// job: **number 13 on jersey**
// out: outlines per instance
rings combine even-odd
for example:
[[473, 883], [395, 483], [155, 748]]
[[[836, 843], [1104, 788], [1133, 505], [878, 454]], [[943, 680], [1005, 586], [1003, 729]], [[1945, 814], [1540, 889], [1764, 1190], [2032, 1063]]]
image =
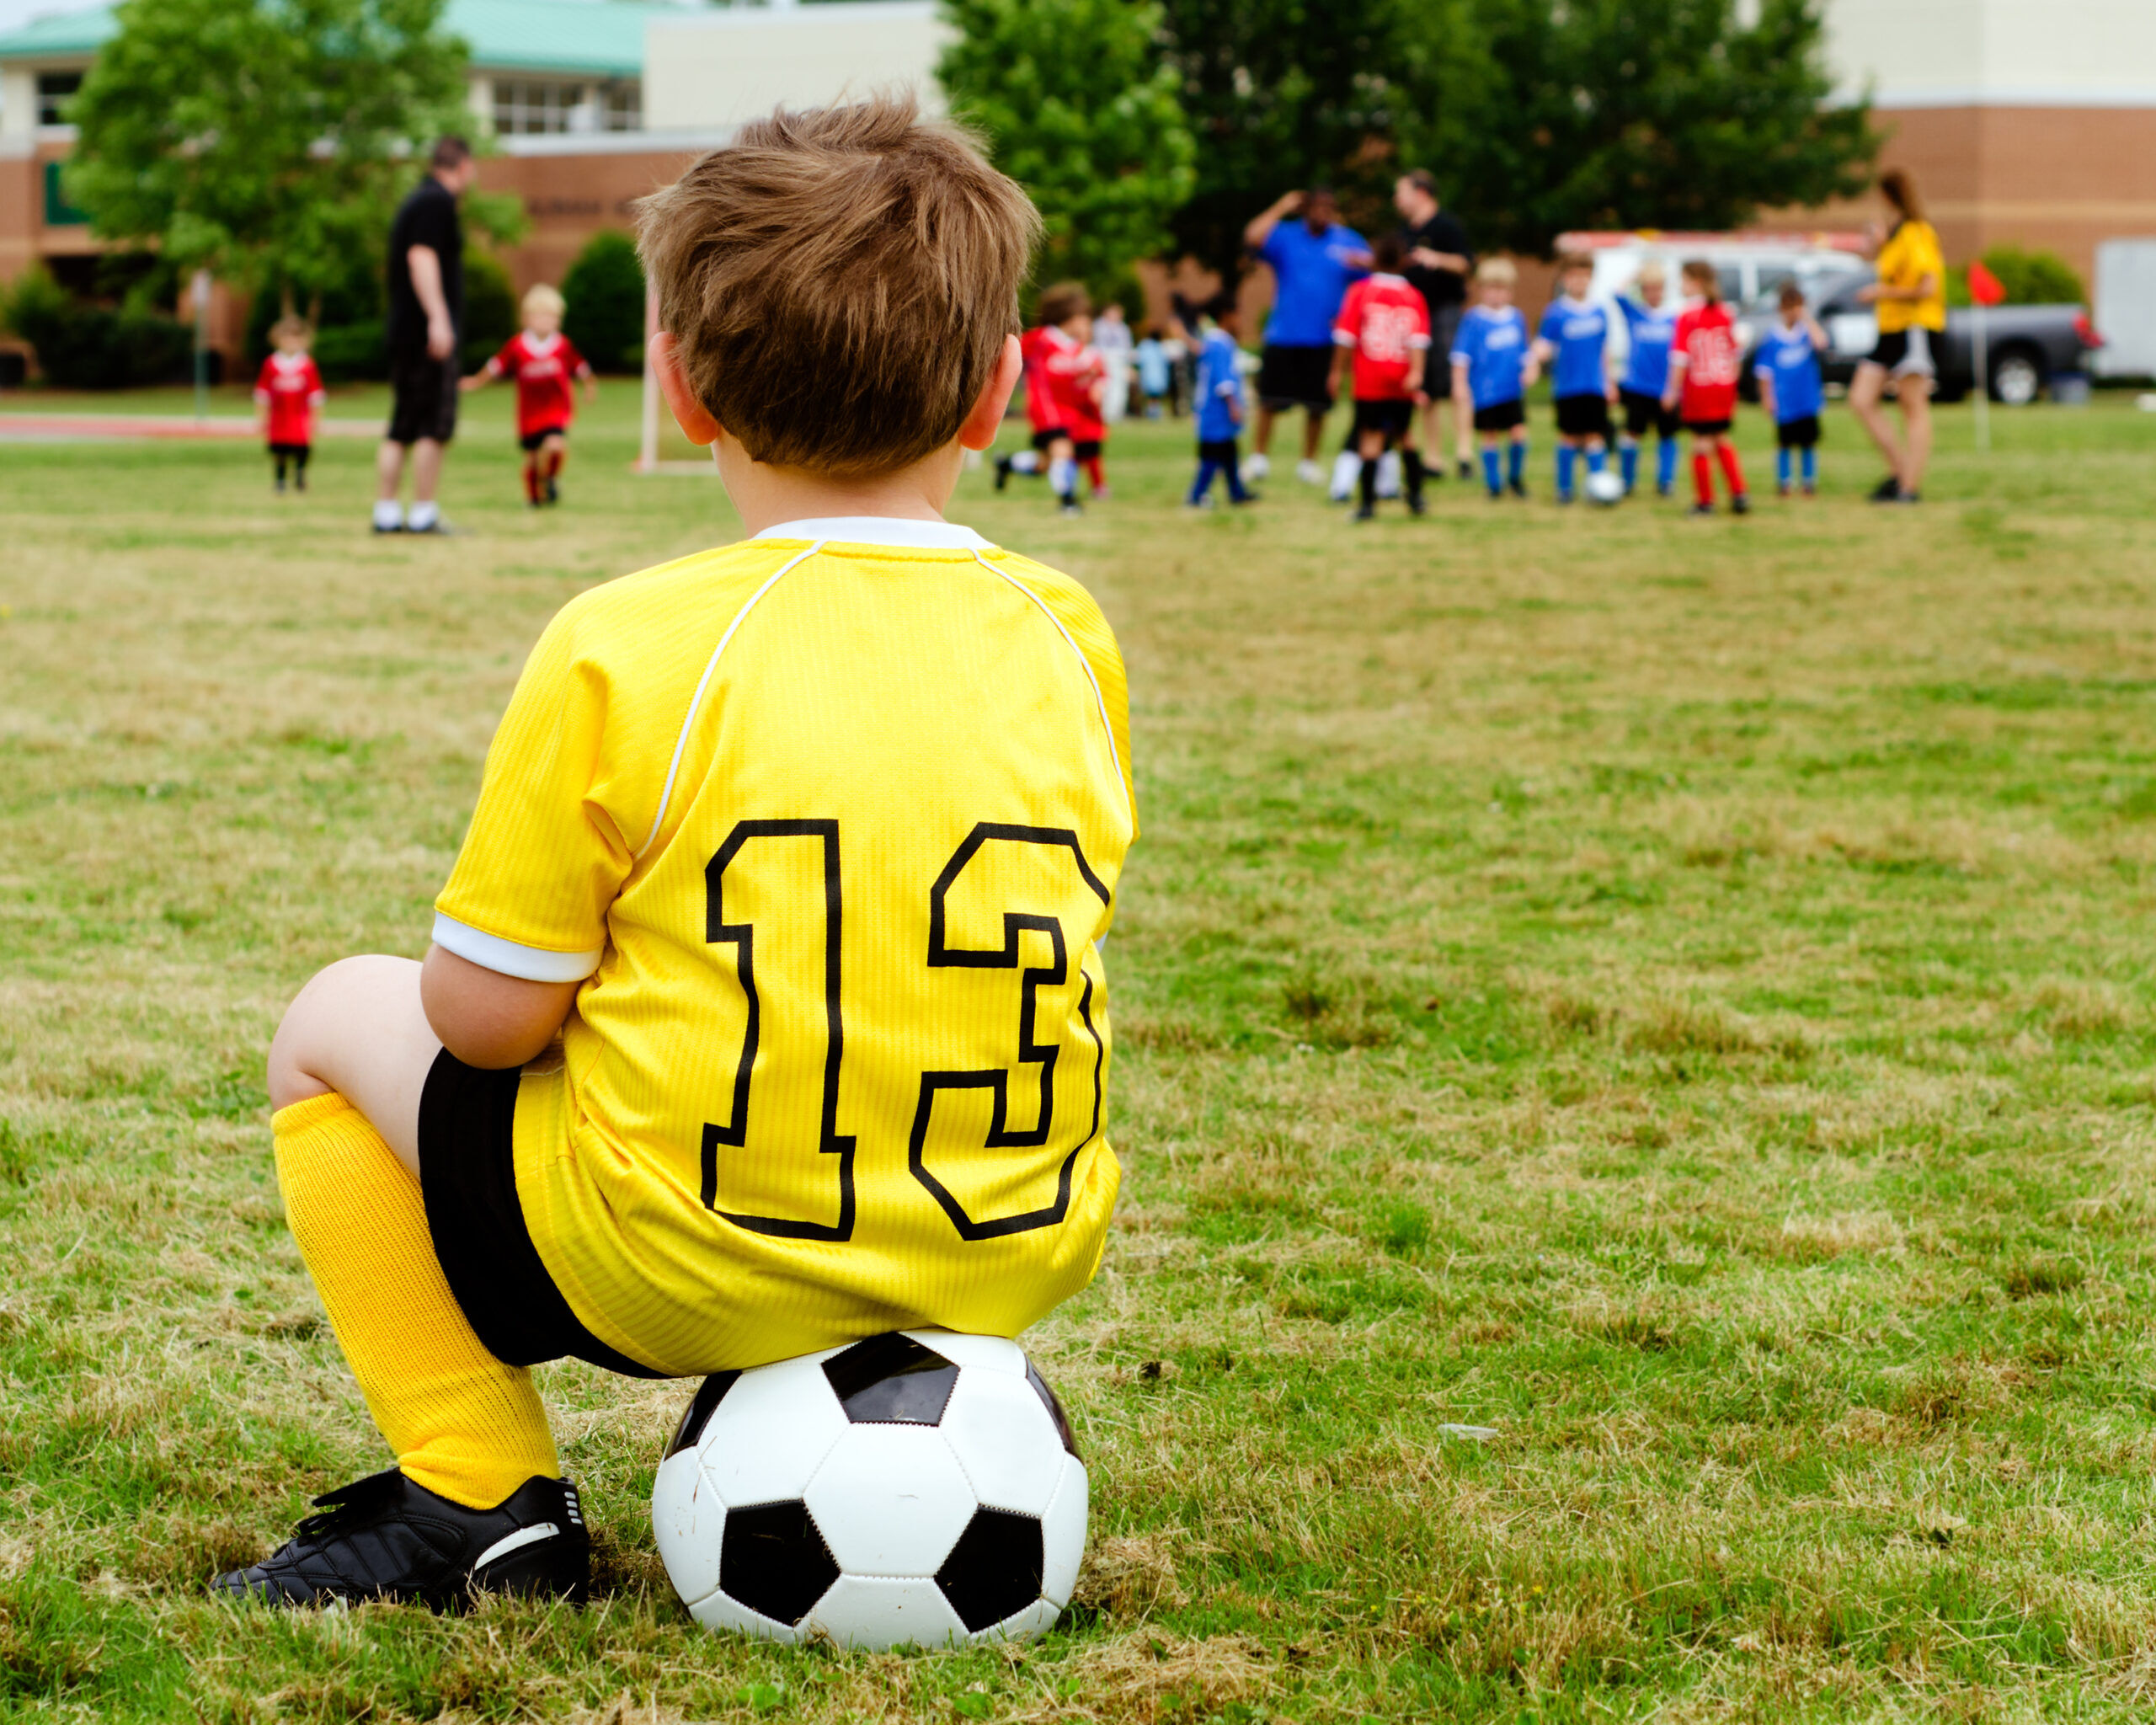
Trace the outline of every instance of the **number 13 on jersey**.
[[890, 878], [889, 867], [850, 884], [842, 835], [835, 820], [740, 820], [706, 865], [706, 950], [735, 981], [736, 1011], [713, 1032], [734, 1060], [702, 1134], [700, 1192], [704, 1205], [740, 1227], [776, 1237], [841, 1242], [909, 1214], [915, 1226], [931, 1204], [962, 1239], [987, 1240], [1056, 1226], [1066, 1215], [1078, 1153], [1101, 1134], [1107, 1049], [1095, 940], [1111, 899], [1071, 830], [982, 821], [918, 882]]

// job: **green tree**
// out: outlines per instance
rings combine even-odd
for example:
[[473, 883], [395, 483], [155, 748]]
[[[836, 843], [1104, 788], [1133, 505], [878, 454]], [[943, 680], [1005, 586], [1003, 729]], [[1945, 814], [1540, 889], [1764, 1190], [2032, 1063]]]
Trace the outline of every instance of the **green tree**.
[[[123, 0], [116, 35], [103, 48], [69, 114], [79, 133], [66, 178], [70, 197], [91, 212], [95, 232], [109, 238], [152, 243], [179, 269], [207, 268], [248, 292], [275, 288], [311, 298], [350, 278], [354, 257], [378, 252], [397, 199], [414, 179], [409, 144], [465, 126], [465, 45], [439, 30], [442, 0]], [[467, 200], [472, 225], [495, 232], [518, 219], [506, 200]]]
[[1284, 190], [1323, 183], [1336, 187], [1351, 223], [1382, 219], [1392, 162], [1405, 0], [1165, 0], [1162, 45], [1198, 146], [1195, 192], [1173, 220], [1177, 250], [1231, 274], [1240, 257], [1244, 226]]
[[1451, 0], [1404, 13], [1398, 74], [1409, 95], [1397, 107], [1402, 161], [1431, 166], [1481, 246], [1541, 253], [1565, 229], [1628, 227], [1718, 229], [1742, 223], [1764, 207], [1812, 204], [1861, 190], [1879, 145], [1865, 105], [1832, 105], [1819, 0], [1759, 0], [1754, 22], [1744, 24], [1731, 0]]
[[603, 229], [592, 236], [570, 265], [560, 286], [566, 302], [563, 331], [595, 369], [602, 371], [641, 371], [645, 332], [646, 288], [634, 242], [626, 232]]
[[1103, 296], [1114, 293], [1134, 262], [1166, 252], [1171, 242], [1170, 218], [1193, 190], [1193, 142], [1176, 94], [1177, 75], [1161, 61], [1155, 41], [1161, 12], [1146, 0], [945, 0], [945, 13], [958, 33], [940, 60], [937, 73], [956, 114], [983, 132], [1001, 168], [1025, 186], [1043, 213], [1047, 235], [1039, 278], [1081, 280]]

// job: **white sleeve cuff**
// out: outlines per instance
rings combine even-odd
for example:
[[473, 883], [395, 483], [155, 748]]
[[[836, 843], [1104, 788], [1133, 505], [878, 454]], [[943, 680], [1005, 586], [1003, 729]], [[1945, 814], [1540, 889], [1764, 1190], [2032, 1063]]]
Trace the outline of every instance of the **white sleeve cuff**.
[[432, 931], [433, 943], [472, 963], [504, 975], [536, 982], [558, 983], [580, 981], [598, 969], [605, 948], [577, 953], [564, 953], [521, 945], [466, 926], [437, 911]]

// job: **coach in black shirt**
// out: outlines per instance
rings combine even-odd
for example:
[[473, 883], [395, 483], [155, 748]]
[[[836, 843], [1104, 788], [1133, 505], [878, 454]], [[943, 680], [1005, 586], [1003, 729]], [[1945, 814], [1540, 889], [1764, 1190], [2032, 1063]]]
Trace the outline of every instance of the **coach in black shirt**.
[[[1401, 176], [1395, 187], [1395, 205], [1405, 221], [1401, 236], [1409, 257], [1404, 275], [1422, 294], [1429, 312], [1432, 332], [1431, 357], [1423, 374], [1430, 405], [1425, 409], [1424, 441], [1432, 472], [1441, 474], [1444, 470], [1438, 433], [1438, 402], [1450, 394], [1451, 370], [1449, 355], [1465, 304], [1468, 278], [1475, 263], [1465, 232], [1457, 219], [1442, 210], [1432, 174], [1420, 168]], [[1463, 477], [1471, 471], [1473, 451], [1468, 403], [1462, 402], [1454, 408], [1456, 453]]]
[[[390, 424], [377, 457], [378, 489], [373, 522], [376, 531], [446, 531], [435, 502], [444, 448], [453, 435], [457, 407], [463, 300], [462, 237], [457, 200], [476, 177], [476, 166], [466, 140], [452, 136], [441, 139], [433, 149], [429, 174], [404, 200], [393, 220], [388, 250], [387, 341], [393, 403]], [[408, 449], [411, 456], [414, 496], [408, 518], [398, 502]]]

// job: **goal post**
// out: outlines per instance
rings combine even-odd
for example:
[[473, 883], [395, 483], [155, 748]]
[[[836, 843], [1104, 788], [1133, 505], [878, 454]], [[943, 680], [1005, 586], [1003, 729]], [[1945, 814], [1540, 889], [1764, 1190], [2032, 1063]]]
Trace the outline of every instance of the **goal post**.
[[635, 471], [647, 475], [659, 471], [659, 398], [656, 377], [649, 357], [650, 343], [659, 327], [659, 301], [655, 287], [648, 286], [645, 311], [645, 356], [642, 370], [641, 436], [639, 454]]

